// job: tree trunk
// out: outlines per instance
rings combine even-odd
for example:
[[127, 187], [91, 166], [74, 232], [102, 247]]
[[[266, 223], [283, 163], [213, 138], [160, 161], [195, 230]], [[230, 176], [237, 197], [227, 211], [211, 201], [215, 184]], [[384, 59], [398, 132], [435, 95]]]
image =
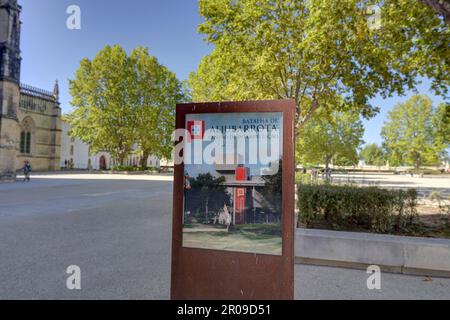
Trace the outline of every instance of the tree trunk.
[[332, 156], [328, 155], [327, 157], [326, 155], [325, 162], [325, 170], [328, 170], [332, 159]]
[[209, 222], [208, 221], [208, 208], [209, 200], [207, 197], [206, 201], [205, 210], [205, 223]]
[[332, 160], [332, 156], [328, 155], [325, 159], [325, 180], [328, 182], [332, 181], [331, 180], [331, 173], [329, 172], [329, 168], [331, 160]]
[[422, 163], [420, 155], [417, 155], [416, 158], [415, 165], [415, 169], [418, 170], [420, 169]]
[[450, 25], [450, 2], [447, 0], [421, 0], [422, 3], [430, 7], [440, 15], [442, 15], [442, 16], [447, 24]]
[[144, 171], [147, 169], [147, 164], [149, 156], [149, 152], [144, 151], [142, 156], [141, 165], [141, 170]]
[[117, 158], [117, 161], [121, 167], [122, 166], [124, 165], [125, 156], [123, 154], [119, 154]]
[[297, 141], [298, 135], [299, 132], [302, 126], [312, 117], [315, 112], [319, 107], [319, 103], [318, 103], [317, 99], [314, 99], [311, 104], [310, 108], [307, 113], [304, 117], [301, 117], [300, 112], [299, 114], [300, 106], [298, 105], [296, 106], [297, 108], [295, 123], [294, 130], [294, 135], [295, 141]]

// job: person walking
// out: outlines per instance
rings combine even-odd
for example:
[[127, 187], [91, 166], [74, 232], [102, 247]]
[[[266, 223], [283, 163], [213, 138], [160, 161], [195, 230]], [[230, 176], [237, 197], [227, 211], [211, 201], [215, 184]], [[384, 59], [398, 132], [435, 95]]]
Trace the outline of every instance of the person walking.
[[30, 178], [31, 166], [29, 162], [30, 161], [24, 161], [23, 172], [25, 177], [24, 178], [23, 182], [30, 182]]

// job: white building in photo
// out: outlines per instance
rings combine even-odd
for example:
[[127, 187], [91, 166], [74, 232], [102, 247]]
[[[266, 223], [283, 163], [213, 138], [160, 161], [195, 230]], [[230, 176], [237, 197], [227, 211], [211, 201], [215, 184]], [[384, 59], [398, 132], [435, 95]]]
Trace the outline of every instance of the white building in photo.
[[[105, 152], [101, 152], [94, 155], [90, 154], [90, 146], [79, 139], [70, 137], [70, 126], [68, 122], [62, 119], [61, 124], [61, 159], [60, 164], [61, 168], [66, 169], [91, 170], [108, 170], [115, 165], [114, 161], [109, 153]], [[137, 154], [133, 154], [129, 156], [124, 165], [129, 166], [139, 166], [140, 162], [140, 156]], [[160, 166], [160, 160], [152, 155], [148, 160], [147, 166], [159, 168]], [[137, 150], [137, 146], [133, 149]]]

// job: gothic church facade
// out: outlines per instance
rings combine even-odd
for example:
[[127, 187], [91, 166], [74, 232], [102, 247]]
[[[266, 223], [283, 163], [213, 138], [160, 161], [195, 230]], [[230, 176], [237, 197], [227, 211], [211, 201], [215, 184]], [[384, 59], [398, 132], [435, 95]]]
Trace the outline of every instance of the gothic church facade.
[[61, 110], [59, 102], [59, 93], [58, 84], [56, 83], [53, 92], [40, 89], [20, 83], [21, 56], [20, 51], [20, 30], [21, 26], [20, 17], [21, 7], [17, 4], [17, 0], [0, 0], [0, 181], [14, 181], [17, 171], [22, 167], [25, 160], [29, 160], [34, 171], [58, 170], [60, 166], [61, 138]]

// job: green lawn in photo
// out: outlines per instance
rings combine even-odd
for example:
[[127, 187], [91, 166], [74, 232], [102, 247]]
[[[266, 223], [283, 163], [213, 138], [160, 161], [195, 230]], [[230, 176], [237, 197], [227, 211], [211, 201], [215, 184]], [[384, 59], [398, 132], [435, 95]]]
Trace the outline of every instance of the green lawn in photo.
[[183, 243], [184, 247], [219, 250], [243, 252], [249, 252], [262, 254], [281, 255], [282, 250], [281, 225], [243, 225], [235, 226], [228, 231], [228, 228], [211, 225], [197, 224], [191, 224], [184, 227], [183, 236]]

